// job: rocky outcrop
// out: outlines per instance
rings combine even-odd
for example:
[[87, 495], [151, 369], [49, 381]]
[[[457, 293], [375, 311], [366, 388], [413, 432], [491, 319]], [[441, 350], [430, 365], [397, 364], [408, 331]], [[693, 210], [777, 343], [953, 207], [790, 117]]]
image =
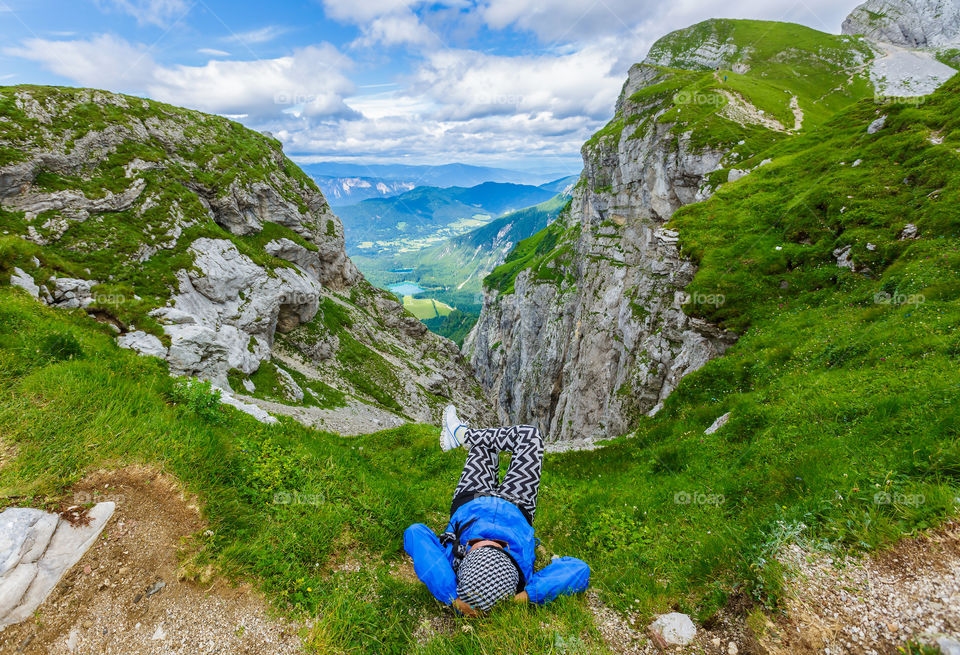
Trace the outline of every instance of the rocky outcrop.
[[583, 147], [584, 169], [565, 222], [571, 257], [559, 284], [540, 282], [531, 268], [516, 275], [513, 294], [487, 290], [480, 320], [464, 344], [483, 386], [496, 396], [503, 421], [534, 423], [547, 433], [549, 441], [588, 442], [625, 433], [640, 414], [656, 411], [682, 377], [724, 351], [734, 340], [733, 336], [685, 313], [681, 293], [697, 269], [679, 253], [677, 234], [662, 227], [678, 207], [710, 196], [704, 183], [707, 175], [720, 167], [725, 150], [693, 146], [691, 134], [672, 135], [673, 124], [656, 120], [669, 109], [666, 105], [640, 105], [629, 98], [637, 90], [658, 81], [661, 74], [647, 65], [634, 66], [618, 103], [618, 116], [649, 116], [609, 138], [589, 142]]
[[0, 513], [0, 631], [31, 616], [70, 568], [76, 563], [96, 540], [113, 514], [115, 507], [114, 502], [101, 502], [89, 509], [82, 521], [75, 512], [72, 522], [56, 514], [32, 508], [10, 507]]
[[960, 4], [955, 0], [869, 0], [854, 9], [842, 23], [842, 33], [849, 35], [863, 35], [875, 40], [910, 48], [947, 48], [960, 46]]
[[172, 373], [209, 379], [228, 389], [227, 371], [236, 370], [248, 375], [256, 371], [262, 361], [270, 357], [276, 331], [288, 332], [301, 323], [309, 321], [316, 314], [322, 286], [298, 268], [281, 266], [268, 271], [240, 253], [231, 241], [202, 238], [191, 243], [190, 251], [194, 256], [194, 268], [178, 271], [179, 291], [166, 306], [155, 310], [150, 314], [160, 320], [171, 341], [167, 357]]
[[[455, 345], [431, 332], [386, 294], [371, 288], [344, 252], [343, 226], [313, 182], [284, 156], [280, 143], [228, 120], [137, 98], [84, 89], [9, 87], [0, 92], [0, 228], [42, 247], [39, 260], [17, 262], [9, 281], [51, 306], [83, 309], [118, 330], [117, 345], [168, 361], [171, 373], [208, 379], [223, 390], [222, 400], [265, 421], [275, 420], [265, 411], [230, 394], [256, 388], [249, 377], [278, 355], [277, 335], [289, 335], [286, 357], [299, 358], [300, 374], [323, 388], [387, 408], [405, 418], [434, 421], [441, 405], [453, 400], [479, 420], [488, 415], [487, 403]], [[302, 405], [318, 394], [278, 367], [283, 402]], [[313, 323], [321, 305], [339, 307], [336, 322], [324, 314]], [[232, 389], [231, 380], [243, 382], [243, 389]]]

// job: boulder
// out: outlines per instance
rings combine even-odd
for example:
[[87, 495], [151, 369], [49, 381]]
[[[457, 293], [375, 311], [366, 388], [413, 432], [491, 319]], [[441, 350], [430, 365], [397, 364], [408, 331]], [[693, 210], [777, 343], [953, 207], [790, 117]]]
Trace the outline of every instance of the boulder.
[[899, 236], [899, 240], [915, 239], [918, 238], [918, 229], [916, 225], [908, 223], [904, 227], [900, 235]]
[[50, 278], [54, 288], [51, 293], [53, 300], [52, 304], [58, 307], [69, 309], [74, 308], [84, 308], [93, 303], [92, 288], [100, 283], [99, 281], [70, 278]]
[[304, 397], [304, 392], [296, 382], [289, 372], [278, 366], [276, 368], [278, 378], [283, 388], [287, 399], [294, 402], [301, 402]]
[[850, 244], [836, 249], [832, 253], [837, 262], [837, 266], [841, 268], [846, 268], [852, 271], [856, 270], [851, 255], [852, 246]]
[[151, 315], [159, 319], [172, 342], [167, 356], [172, 374], [198, 377], [211, 380], [218, 386], [228, 389], [227, 374], [230, 369], [237, 369], [248, 375], [256, 371], [262, 361], [269, 359], [275, 331], [287, 331], [313, 318], [318, 308], [321, 289], [319, 281], [298, 268], [280, 266], [269, 272], [241, 253], [232, 242], [221, 239], [199, 238], [191, 245], [190, 250], [194, 256], [194, 268], [177, 272], [180, 289], [170, 305], [153, 311]]
[[117, 343], [121, 348], [125, 348], [133, 350], [140, 354], [153, 356], [161, 358], [166, 358], [169, 350], [163, 344], [157, 336], [141, 331], [133, 331], [117, 337]]
[[727, 412], [716, 419], [704, 432], [705, 435], [709, 435], [714, 433], [726, 424], [731, 416], [731, 412]]
[[39, 299], [40, 289], [38, 285], [34, 281], [33, 277], [18, 267], [14, 267], [14, 272], [10, 280], [10, 285], [22, 288], [32, 296]]
[[659, 616], [649, 625], [649, 630], [660, 637], [667, 646], [686, 646], [694, 640], [697, 632], [696, 628], [689, 616], [681, 613], [673, 612]]
[[744, 177], [750, 173], [750, 169], [730, 169], [728, 176], [728, 182], [734, 182]]
[[221, 388], [221, 403], [231, 406], [251, 416], [262, 423], [269, 424], [275, 424], [279, 422], [278, 419], [256, 405], [244, 402], [234, 397], [228, 390]]

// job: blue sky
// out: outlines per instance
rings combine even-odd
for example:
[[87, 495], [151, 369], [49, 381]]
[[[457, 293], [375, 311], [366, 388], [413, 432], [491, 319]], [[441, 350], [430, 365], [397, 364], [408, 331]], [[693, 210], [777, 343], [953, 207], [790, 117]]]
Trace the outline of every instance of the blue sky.
[[300, 0], [246, 3], [215, 0], [0, 0], [0, 84], [30, 83], [87, 86], [140, 95], [235, 118], [252, 128], [271, 131], [284, 142], [286, 152], [301, 162], [335, 159], [365, 162], [443, 163], [451, 161], [532, 169], [579, 171], [579, 145], [611, 117], [614, 103], [630, 64], [642, 60], [652, 42], [666, 33], [710, 17], [735, 17], [793, 21], [833, 33], [857, 2], [729, 0], [725, 2], [628, 0], [439, 0]]

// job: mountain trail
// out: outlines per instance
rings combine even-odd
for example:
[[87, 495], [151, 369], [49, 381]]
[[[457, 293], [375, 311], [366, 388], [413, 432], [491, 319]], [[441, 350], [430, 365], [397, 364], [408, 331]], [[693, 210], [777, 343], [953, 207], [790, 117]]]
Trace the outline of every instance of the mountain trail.
[[93, 654], [110, 653], [117, 655], [223, 653], [300, 653], [299, 625], [270, 617], [267, 602], [249, 585], [232, 586], [208, 569], [189, 571], [179, 563], [178, 552], [190, 547], [191, 536], [200, 533], [206, 525], [194, 500], [184, 495], [175, 479], [150, 468], [134, 466], [118, 470], [94, 473], [74, 486], [65, 503], [80, 502], [87, 498], [115, 501], [117, 509], [98, 540], [62, 579], [32, 618], [0, 632], [0, 652], [27, 655]]
[[[780, 559], [794, 572], [787, 582], [781, 616], [765, 616], [747, 597], [733, 597], [724, 608], [703, 625], [698, 625], [695, 640], [686, 647], [673, 647], [670, 652], [689, 654], [753, 653], [760, 655], [876, 655], [895, 652], [910, 638], [929, 644], [948, 637], [960, 643], [960, 523], [953, 522], [921, 536], [901, 541], [889, 549], [863, 556], [832, 558], [828, 554], [808, 552], [795, 545], [786, 548]], [[605, 605], [593, 588], [585, 596], [605, 645], [614, 653], [652, 655], [663, 652], [653, 642], [644, 626], [655, 618], [623, 614]]]
[[720, 115], [743, 126], [756, 125], [778, 132], [786, 132], [787, 128], [779, 121], [767, 115], [740, 95], [720, 88], [719, 92], [729, 101], [720, 110]]
[[790, 107], [794, 116], [794, 126], [791, 130], [795, 132], [802, 129], [804, 118], [804, 113], [799, 104], [798, 96], [791, 96]]
[[926, 634], [922, 641], [933, 642], [937, 635], [950, 634], [956, 641], [960, 636], [960, 523], [952, 522], [932, 532], [900, 542], [891, 548], [863, 557], [832, 557], [826, 553], [810, 553], [792, 545], [781, 557], [797, 573], [787, 587], [784, 618], [760, 640], [765, 652], [775, 655], [799, 655], [828, 652], [835, 655], [895, 652], [906, 640]]
[[238, 399], [258, 406], [271, 413], [291, 417], [303, 424], [322, 430], [334, 432], [344, 436], [354, 436], [371, 433], [400, 426], [410, 421], [389, 411], [364, 402], [352, 397], [348, 398], [346, 406], [327, 409], [311, 406], [293, 406], [277, 402], [265, 400], [241, 394], [234, 394]]

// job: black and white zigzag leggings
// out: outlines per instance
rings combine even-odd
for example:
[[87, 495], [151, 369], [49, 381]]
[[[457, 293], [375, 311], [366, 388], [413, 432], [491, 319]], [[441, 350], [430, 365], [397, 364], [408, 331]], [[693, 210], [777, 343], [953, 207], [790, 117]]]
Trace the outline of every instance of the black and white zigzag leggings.
[[[544, 448], [542, 436], [536, 427], [527, 425], [467, 430], [464, 439], [470, 450], [454, 495], [454, 510], [469, 496], [497, 496], [516, 504], [532, 523], [536, 508], [536, 501], [540, 482]], [[501, 451], [512, 452], [512, 457], [507, 471], [499, 485], [499, 455]]]

